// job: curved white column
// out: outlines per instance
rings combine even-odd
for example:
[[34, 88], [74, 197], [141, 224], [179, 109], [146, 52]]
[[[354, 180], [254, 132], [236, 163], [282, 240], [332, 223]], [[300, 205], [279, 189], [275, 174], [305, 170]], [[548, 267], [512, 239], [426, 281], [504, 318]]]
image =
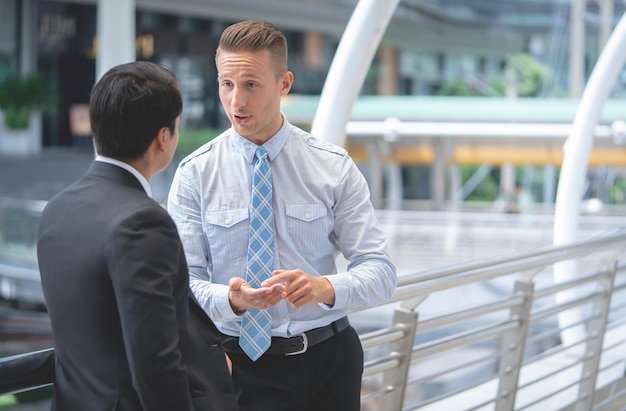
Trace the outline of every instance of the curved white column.
[[[555, 205], [553, 240], [554, 245], [566, 244], [577, 239], [580, 208], [588, 162], [594, 136], [593, 131], [600, 118], [603, 105], [613, 87], [626, 59], [626, 14], [624, 14], [609, 39], [592, 72], [579, 103], [570, 134], [564, 145], [564, 155], [558, 187]], [[573, 278], [578, 274], [575, 260], [556, 264], [554, 271], [555, 282], [562, 282]], [[571, 343], [581, 339], [585, 332], [582, 325], [562, 332], [563, 343]], [[558, 317], [561, 327], [577, 322], [582, 318], [580, 312], [565, 312]], [[564, 292], [557, 295], [557, 301], [565, 301], [574, 296], [574, 293]]]
[[319, 138], [342, 146], [345, 141], [345, 128], [350, 116], [353, 104], [362, 86], [367, 71], [370, 65], [399, 0], [360, 0], [355, 8], [343, 34], [335, 54], [326, 79], [312, 124], [312, 134]]

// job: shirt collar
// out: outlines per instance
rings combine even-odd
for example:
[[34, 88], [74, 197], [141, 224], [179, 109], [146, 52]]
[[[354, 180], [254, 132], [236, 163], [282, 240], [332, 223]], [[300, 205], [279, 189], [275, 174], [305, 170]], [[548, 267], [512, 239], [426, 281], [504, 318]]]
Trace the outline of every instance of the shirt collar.
[[[272, 161], [277, 157], [289, 138], [290, 125], [285, 116], [281, 113], [283, 120], [283, 124], [279, 131], [262, 145], [268, 153], [269, 160]], [[238, 134], [232, 126], [231, 131], [235, 138], [233, 140], [235, 147], [242, 153], [244, 157], [250, 164], [254, 162], [256, 149], [260, 146], [248, 140], [244, 137]]]
[[128, 171], [136, 177], [141, 184], [144, 190], [148, 196], [152, 197], [151, 187], [147, 179], [133, 167], [127, 163], [108, 157], [97, 155], [94, 161], [98, 161], [115, 165], [124, 169]]

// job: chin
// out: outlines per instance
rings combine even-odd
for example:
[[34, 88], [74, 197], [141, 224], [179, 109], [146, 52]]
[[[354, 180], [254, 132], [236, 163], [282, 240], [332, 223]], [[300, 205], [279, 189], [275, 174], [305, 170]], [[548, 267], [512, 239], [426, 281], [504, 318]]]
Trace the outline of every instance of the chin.
[[248, 138], [251, 134], [250, 129], [247, 127], [239, 125], [234, 125], [234, 127], [235, 131], [243, 137], [244, 137]]

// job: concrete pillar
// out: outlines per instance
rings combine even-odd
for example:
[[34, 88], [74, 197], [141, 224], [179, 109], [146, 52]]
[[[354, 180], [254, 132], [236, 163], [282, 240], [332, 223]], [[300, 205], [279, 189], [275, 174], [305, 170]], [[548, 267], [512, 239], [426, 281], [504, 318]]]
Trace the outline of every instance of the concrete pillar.
[[377, 95], [397, 95], [398, 91], [397, 83], [398, 61], [397, 51], [395, 48], [387, 47], [381, 47], [378, 54], [380, 60], [379, 71], [377, 81]]
[[569, 60], [569, 96], [573, 98], [581, 98], [584, 83], [585, 59], [585, 26], [584, 15], [586, 7], [586, 0], [571, 0], [570, 27]]
[[451, 203], [450, 207], [451, 211], [462, 211], [463, 199], [461, 195], [462, 191], [462, 180], [461, 169], [459, 165], [451, 163], [448, 169], [450, 177], [449, 178], [449, 187], [448, 194]]
[[445, 182], [446, 164], [445, 157], [446, 159], [445, 151], [446, 152], [443, 139], [435, 138], [432, 143], [434, 154], [433, 162], [430, 169], [431, 171], [430, 175], [431, 195], [431, 209], [434, 210], [439, 211], [444, 210], [446, 186]]
[[324, 60], [323, 62], [324, 54], [323, 48], [324, 42], [322, 33], [309, 31], [304, 34], [304, 45], [303, 49], [304, 53], [304, 61], [307, 68], [319, 69], [324, 66]]
[[116, 65], [133, 61], [135, 61], [135, 0], [98, 0], [97, 23], [97, 35], [98, 39], [96, 69], [96, 79], [99, 79], [107, 70]]
[[599, 0], [600, 16], [600, 21], [598, 41], [598, 53], [600, 53], [604, 47], [611, 33], [613, 28], [614, 8], [614, 0]]
[[500, 178], [500, 196], [505, 199], [514, 198], [515, 194], [515, 165], [511, 163], [505, 163], [501, 165]]
[[557, 177], [556, 168], [553, 164], [548, 164], [544, 166], [543, 198], [544, 210], [549, 211], [553, 208], [556, 190], [556, 185]]
[[37, 20], [36, 8], [33, 0], [21, 0], [21, 11], [20, 48], [19, 46], [20, 54], [19, 71], [21, 76], [27, 76], [33, 73], [37, 70], [37, 28], [39, 27]]
[[[397, 95], [397, 83], [398, 61], [396, 49], [384, 46], [379, 49], [378, 54], [380, 61], [376, 87], [378, 95]], [[386, 206], [387, 209], [401, 209], [404, 196], [403, 191], [402, 168], [401, 164], [389, 163], [384, 166], [386, 189], [386, 197], [387, 201]], [[391, 129], [387, 137], [383, 136], [390, 142], [397, 141], [397, 134], [394, 129], [398, 119], [392, 118], [386, 120]], [[381, 152], [382, 156], [392, 157], [393, 150], [389, 142], [385, 143], [386, 150]]]

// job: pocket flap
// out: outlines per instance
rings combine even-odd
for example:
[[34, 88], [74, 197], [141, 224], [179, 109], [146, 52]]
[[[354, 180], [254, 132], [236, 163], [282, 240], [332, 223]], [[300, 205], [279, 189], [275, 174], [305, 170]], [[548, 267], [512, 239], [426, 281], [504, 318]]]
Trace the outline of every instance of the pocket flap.
[[216, 211], [207, 212], [206, 217], [206, 221], [210, 224], [228, 228], [244, 220], [248, 219], [248, 208], [242, 208], [240, 209], [236, 209]]
[[315, 220], [326, 215], [327, 210], [324, 204], [318, 203], [312, 204], [286, 204], [286, 214], [289, 216], [306, 222]]

